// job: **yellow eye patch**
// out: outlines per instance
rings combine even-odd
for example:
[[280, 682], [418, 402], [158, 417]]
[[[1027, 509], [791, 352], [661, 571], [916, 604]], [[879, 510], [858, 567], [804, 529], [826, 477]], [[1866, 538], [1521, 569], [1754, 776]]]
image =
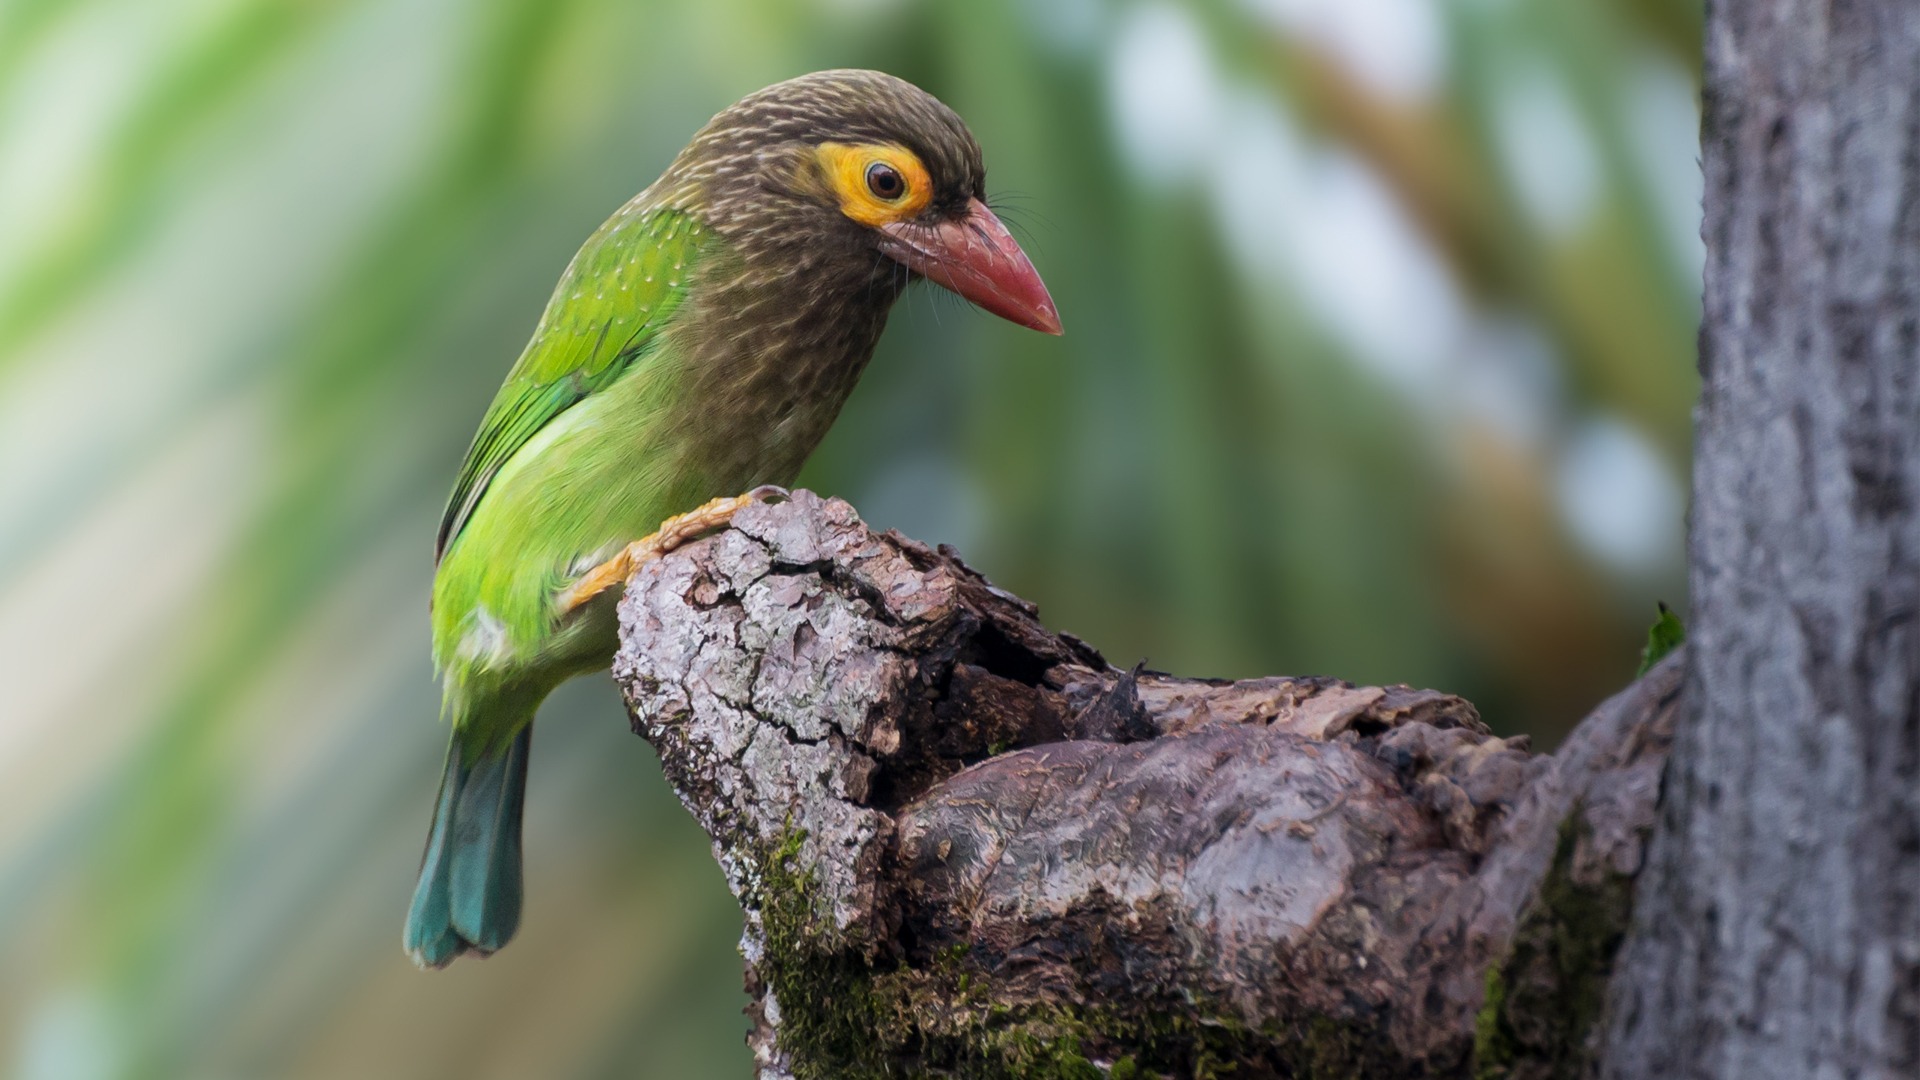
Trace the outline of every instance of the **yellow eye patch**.
[[872, 228], [913, 217], [925, 209], [932, 197], [932, 183], [926, 168], [913, 152], [896, 144], [855, 144], [821, 143], [816, 152], [824, 174], [846, 217]]

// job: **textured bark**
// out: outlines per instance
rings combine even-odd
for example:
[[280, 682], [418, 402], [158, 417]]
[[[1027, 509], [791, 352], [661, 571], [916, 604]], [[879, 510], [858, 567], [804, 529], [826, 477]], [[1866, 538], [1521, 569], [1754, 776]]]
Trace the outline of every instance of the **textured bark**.
[[1607, 1075], [1619, 1077], [1920, 1077], [1920, 564], [1920, 198], [1920, 7], [1907, 0], [1717, 2], [1708, 7], [1703, 143], [1708, 248], [1690, 556], [1693, 620], [1684, 714], [1639, 915], [1611, 997]]
[[865, 529], [846, 504], [798, 492], [791, 503], [750, 508], [729, 529], [644, 568], [627, 587], [616, 671], [638, 730], [659, 750], [669, 779], [704, 828], [743, 910], [756, 1057], [762, 1077], [975, 1076], [1348, 1076], [1577, 1076], [1591, 1055], [1610, 959], [1624, 930], [1669, 741], [1681, 668], [1672, 659], [1595, 712], [1551, 758], [1490, 735], [1469, 703], [1438, 692], [1306, 678], [1213, 681], [1115, 669], [1083, 642], [1045, 629], [1029, 604], [994, 588], [950, 553]]

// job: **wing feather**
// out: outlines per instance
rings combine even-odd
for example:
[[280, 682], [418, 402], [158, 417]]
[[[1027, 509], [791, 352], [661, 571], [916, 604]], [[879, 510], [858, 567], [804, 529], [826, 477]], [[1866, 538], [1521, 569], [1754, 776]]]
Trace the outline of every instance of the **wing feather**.
[[491, 404], [468, 451], [443, 516], [436, 543], [436, 564], [460, 533], [500, 470], [546, 425], [590, 395], [615, 382], [643, 360], [684, 297], [694, 265], [710, 234], [693, 218], [674, 210], [639, 210], [629, 207], [616, 214], [590, 238], [567, 268], [533, 336]]

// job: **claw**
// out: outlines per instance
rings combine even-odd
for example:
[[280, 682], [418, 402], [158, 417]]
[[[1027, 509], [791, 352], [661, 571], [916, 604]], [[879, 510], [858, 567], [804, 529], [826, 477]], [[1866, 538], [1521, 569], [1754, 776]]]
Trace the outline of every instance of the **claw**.
[[628, 545], [613, 557], [589, 570], [555, 598], [558, 614], [565, 616], [608, 589], [624, 583], [642, 566], [663, 556], [701, 535], [727, 526], [738, 511], [751, 504], [784, 502], [792, 498], [788, 489], [775, 485], [762, 485], [740, 496], [717, 498], [692, 511], [669, 518], [651, 535]]
[[791, 492], [787, 489], [778, 485], [767, 484], [756, 487], [740, 498], [762, 503], [779, 503], [791, 500]]

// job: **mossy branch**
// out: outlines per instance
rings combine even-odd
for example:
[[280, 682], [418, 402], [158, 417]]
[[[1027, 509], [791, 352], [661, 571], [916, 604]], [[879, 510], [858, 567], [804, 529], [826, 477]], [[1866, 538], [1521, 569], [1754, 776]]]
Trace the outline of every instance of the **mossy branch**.
[[1222, 682], [1116, 669], [1085, 643], [1042, 627], [1031, 605], [993, 587], [950, 552], [866, 529], [847, 504], [798, 492], [790, 503], [749, 508], [731, 528], [643, 569], [627, 587], [616, 670], [638, 731], [659, 750], [669, 778], [703, 827], [743, 909], [753, 1048], [761, 1077], [1577, 1076], [1585, 1064], [1609, 963], [1626, 920], [1670, 737], [1680, 662], [1670, 658], [1595, 712], [1552, 757], [1492, 736], [1469, 703], [1442, 693], [1302, 677]]

